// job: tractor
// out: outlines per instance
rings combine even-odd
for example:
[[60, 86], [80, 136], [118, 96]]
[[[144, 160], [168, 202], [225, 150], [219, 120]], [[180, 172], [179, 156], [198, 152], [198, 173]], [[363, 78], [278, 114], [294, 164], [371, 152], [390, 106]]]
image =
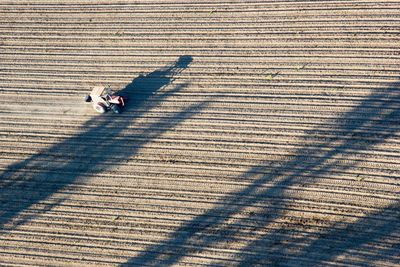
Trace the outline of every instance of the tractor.
[[90, 95], [85, 96], [85, 102], [92, 102], [93, 108], [99, 113], [104, 113], [110, 110], [117, 114], [121, 113], [123, 108], [125, 105], [127, 99], [125, 96], [121, 96], [113, 93], [109, 88], [102, 86], [97, 86], [92, 89]]

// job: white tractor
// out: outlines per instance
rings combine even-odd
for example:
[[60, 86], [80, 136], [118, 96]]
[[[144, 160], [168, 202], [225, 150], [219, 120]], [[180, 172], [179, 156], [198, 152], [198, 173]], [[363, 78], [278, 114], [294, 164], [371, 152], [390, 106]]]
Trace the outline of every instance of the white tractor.
[[104, 113], [111, 109], [115, 113], [119, 114], [121, 113], [127, 99], [126, 97], [117, 95], [112, 93], [110, 89], [102, 86], [97, 86], [92, 89], [90, 94], [85, 97], [85, 102], [92, 102], [93, 108], [99, 113]]

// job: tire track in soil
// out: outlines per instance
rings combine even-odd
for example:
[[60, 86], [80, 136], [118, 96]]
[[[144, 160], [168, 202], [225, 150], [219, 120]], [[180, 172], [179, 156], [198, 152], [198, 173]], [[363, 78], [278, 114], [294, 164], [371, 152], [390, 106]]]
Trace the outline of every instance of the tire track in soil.
[[[398, 41], [399, 1], [268, 1], [127, 1], [62, 1], [31, 0], [15, 3], [4, 1], [0, 4], [0, 93], [2, 97], [0, 108], [0, 143], [1, 203], [0, 263], [55, 266], [100, 265], [174, 265], [193, 266], [260, 265], [311, 266], [320, 265], [395, 266], [399, 264], [399, 167], [398, 98], [399, 56]], [[115, 88], [121, 88], [140, 73], [151, 73], [149, 78], [140, 77], [132, 81], [134, 100], [126, 114], [93, 118], [73, 102], [96, 82], [105, 80]], [[194, 60], [186, 71], [168, 74], [168, 67], [154, 72], [156, 68], [172, 63], [181, 55], [191, 55]]]

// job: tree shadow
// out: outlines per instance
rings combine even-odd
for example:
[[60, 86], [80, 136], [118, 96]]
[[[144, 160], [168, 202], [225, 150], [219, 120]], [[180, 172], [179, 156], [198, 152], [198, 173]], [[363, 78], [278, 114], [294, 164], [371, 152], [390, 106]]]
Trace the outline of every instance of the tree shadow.
[[[358, 106], [341, 117], [332, 137], [317, 146], [305, 147], [299, 150], [295, 159], [286, 164], [275, 173], [286, 176], [272, 188], [259, 194], [256, 198], [266, 198], [275, 195], [285, 198], [285, 187], [292, 185], [308, 186], [330, 172], [344, 172], [360, 163], [347, 158], [384, 142], [398, 133], [400, 129], [400, 92], [398, 88], [399, 84], [394, 84], [390, 88], [372, 94]], [[399, 234], [400, 226], [398, 222], [399, 210], [399, 201], [386, 201], [390, 203], [384, 207], [363, 215], [354, 222], [338, 222], [316, 233], [317, 239], [315, 236], [299, 238], [287, 238], [287, 234], [294, 229], [278, 229], [260, 237], [242, 250], [240, 265], [261, 265], [265, 264], [282, 265], [290, 265], [304, 261], [309, 263], [304, 265], [323, 265], [341, 255], [364, 245], [382, 240]], [[381, 255], [381, 251], [374, 251], [370, 248], [369, 254], [362, 255], [366, 263], [383, 258], [392, 262], [399, 251], [398, 247]], [[273, 209], [265, 209], [256, 215], [273, 219], [279, 218], [283, 213]], [[307, 133], [312, 136], [320, 134], [321, 130], [316, 129]], [[342, 264], [354, 264], [351, 260], [341, 259]], [[283, 211], [289, 205], [280, 205], [278, 210]], [[249, 251], [259, 253], [259, 256], [249, 255]], [[285, 236], [284, 244], [279, 244]], [[393, 176], [392, 182], [394, 185], [396, 180]], [[281, 260], [290, 259], [286, 263]], [[301, 224], [296, 226], [301, 229]], [[343, 164], [344, 160], [349, 161]], [[357, 181], [360, 177], [355, 177]]]
[[[109, 113], [97, 116], [84, 123], [82, 132], [64, 140], [20, 162], [9, 166], [1, 173], [0, 188], [0, 226], [4, 231], [8, 231], [59, 204], [62, 200], [33, 209], [35, 215], [25, 215], [24, 211], [42, 202], [80, 177], [88, 176], [103, 172], [119, 162], [124, 161], [136, 153], [139, 148], [196, 113], [208, 103], [206, 101], [194, 104], [183, 109], [166, 116], [167, 123], [161, 120], [150, 123], [132, 134], [127, 128], [134, 124], [137, 117], [144, 115], [152, 108], [164, 101], [171, 94], [181, 90], [188, 84], [182, 84], [172, 87], [171, 83], [180, 72], [189, 67], [192, 60], [192, 56], [181, 56], [174, 64], [145, 75], [140, 75], [118, 93], [127, 95], [130, 99], [121, 115]], [[161, 90], [170, 85], [171, 89]], [[120, 143], [124, 143], [123, 148]]]
[[[353, 250], [367, 244], [388, 238], [392, 235], [399, 237], [399, 200], [390, 202], [383, 208], [378, 208], [355, 221], [334, 224], [315, 234], [313, 239], [306, 235], [303, 239], [296, 237], [291, 238], [290, 231], [297, 231], [293, 228], [268, 230], [273, 222], [283, 218], [293, 203], [290, 187], [306, 188], [331, 172], [342, 173], [358, 164], [357, 160], [352, 160], [351, 156], [380, 144], [395, 136], [400, 130], [400, 92], [398, 82], [386, 89], [377, 90], [355, 107], [336, 120], [337, 124], [332, 128], [332, 122], [320, 124], [313, 130], [306, 132], [304, 139], [305, 146], [298, 149], [290, 161], [279, 163], [264, 162], [241, 175], [240, 179], [253, 179], [252, 184], [240, 191], [229, 195], [219, 203], [221, 204], [196, 217], [174, 231], [170, 239], [149, 247], [143, 252], [128, 261], [124, 266], [137, 265], [147, 265], [158, 266], [173, 265], [186, 256], [200, 254], [208, 249], [239, 241], [246, 243], [230, 262], [222, 261], [221, 265], [258, 266], [283, 265], [322, 265], [347, 251]], [[399, 244], [382, 253], [360, 255], [368, 262], [383, 259], [394, 263], [399, 254]], [[246, 208], [258, 206], [258, 211], [243, 215]], [[253, 241], [247, 241], [246, 237], [253, 232], [257, 235]], [[313, 138], [320, 135], [325, 139], [317, 144]], [[234, 224], [229, 220], [236, 217]], [[357, 229], [351, 233], [350, 229]], [[267, 185], [273, 183], [272, 187]]]

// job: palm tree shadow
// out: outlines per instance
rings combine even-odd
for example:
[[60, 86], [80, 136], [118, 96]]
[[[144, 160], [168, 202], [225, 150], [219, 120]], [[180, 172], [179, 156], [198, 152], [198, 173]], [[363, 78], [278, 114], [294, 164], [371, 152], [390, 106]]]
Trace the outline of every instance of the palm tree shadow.
[[[353, 223], [336, 223], [326, 230], [320, 233], [318, 238], [311, 242], [301, 250], [292, 254], [300, 259], [306, 259], [312, 255], [312, 264], [316, 266], [321, 266], [326, 262], [335, 261], [347, 265], [354, 264], [354, 259], [351, 258], [352, 254], [360, 254], [357, 260], [357, 265], [373, 265], [374, 262], [382, 260], [396, 264], [400, 264], [400, 245], [399, 241], [400, 231], [400, 224], [399, 220], [400, 212], [400, 202], [395, 202], [382, 209], [365, 215]], [[384, 248], [379, 248], [378, 243], [388, 243]], [[338, 256], [347, 255], [347, 258], [337, 259]], [[251, 262], [248, 259], [242, 262], [246, 265]]]
[[[399, 83], [395, 83], [385, 90], [373, 93], [359, 105], [339, 119], [339, 124], [333, 137], [329, 140], [313, 148], [304, 147], [297, 152], [298, 156], [281, 170], [282, 174], [287, 167], [294, 169], [270, 191], [266, 191], [259, 197], [266, 198], [273, 194], [285, 197], [285, 191], [282, 186], [293, 185], [307, 186], [319, 177], [323, 177], [332, 172], [344, 172], [357, 164], [342, 163], [347, 157], [372, 148], [395, 136], [400, 130], [400, 98]], [[299, 238], [285, 239], [285, 245], [274, 245], [277, 240], [282, 239], [282, 233], [290, 233], [293, 229], [279, 229], [263, 236], [252, 242], [244, 249], [242, 254], [237, 256], [241, 259], [240, 265], [275, 264], [289, 265], [302, 260], [313, 266], [323, 265], [339, 256], [361, 248], [368, 244], [378, 243], [387, 238], [397, 240], [400, 233], [399, 214], [399, 200], [391, 201], [385, 200], [388, 204], [359, 218], [354, 222], [338, 222], [317, 233], [318, 238]], [[393, 263], [400, 252], [398, 244], [397, 248], [393, 247], [385, 252], [369, 248], [367, 253], [360, 255], [359, 263], [369, 264], [374, 261], [384, 259]], [[273, 213], [273, 219], [279, 218], [283, 214], [269, 209], [265, 209], [256, 215], [263, 216]], [[352, 259], [342, 259], [341, 264], [352, 264]], [[261, 256], [249, 256], [249, 251], [259, 252]], [[321, 131], [317, 129], [307, 133], [311, 135], [317, 134]], [[289, 256], [286, 263], [282, 262], [283, 255]], [[280, 210], [284, 210], [288, 205], [278, 205]], [[391, 184], [397, 184], [394, 177], [389, 180]]]
[[[170, 94], [182, 90], [188, 83], [184, 83], [173, 87], [170, 85], [178, 74], [189, 66], [192, 61], [191, 56], [181, 56], [174, 64], [155, 71], [147, 75], [142, 75], [136, 78], [118, 93], [127, 95], [130, 99], [123, 114], [119, 116], [114, 114], [105, 114], [89, 120], [82, 127], [83, 131], [36, 154], [20, 162], [8, 166], [1, 174], [0, 187], [0, 227], [6, 232], [13, 229], [17, 226], [24, 223], [59, 204], [63, 199], [58, 200], [52, 203], [48, 203], [47, 199], [56, 193], [80, 178], [100, 173], [115, 164], [134, 155], [141, 146], [160, 135], [170, 127], [178, 124], [194, 114], [208, 103], [204, 102], [192, 105], [170, 115], [167, 126], [159, 127], [161, 122], [157, 121], [131, 135], [127, 127], [135, 123], [135, 118], [144, 115], [153, 107], [167, 98]], [[128, 135], [123, 149], [120, 144], [122, 139]], [[173, 88], [165, 92], [160, 92], [168, 86]]]
[[[243, 180], [255, 176], [254, 182], [249, 186], [238, 192], [228, 196], [216, 207], [196, 217], [177, 229], [168, 240], [152, 246], [127, 262], [124, 266], [138, 265], [167, 266], [175, 264], [183, 257], [200, 253], [219, 244], [233, 243], [239, 240], [246, 240], [246, 234], [240, 236], [241, 232], [261, 230], [267, 228], [270, 223], [282, 217], [290, 205], [287, 200], [291, 196], [286, 196], [288, 188], [292, 186], [306, 187], [331, 171], [344, 172], [355, 165], [343, 164], [342, 160], [350, 155], [373, 147], [396, 135], [400, 129], [400, 92], [397, 88], [399, 84], [395, 83], [385, 90], [375, 92], [342, 117], [337, 119], [338, 125], [328, 133], [323, 134], [332, 136], [319, 144], [312, 144], [299, 148], [292, 159], [279, 165], [274, 166], [269, 162], [251, 169], [242, 175]], [[334, 226], [314, 242], [308, 241], [302, 244], [298, 244], [299, 240], [287, 240], [279, 245], [275, 242], [281, 238], [283, 229], [279, 229], [260, 236], [246, 245], [229, 263], [230, 265], [253, 266], [286, 265], [281, 261], [295, 257], [306, 259], [309, 253], [324, 255], [329, 255], [317, 257], [311, 265], [323, 265], [325, 260], [333, 259], [345, 250], [350, 250], [371, 242], [377, 241], [391, 235], [399, 235], [399, 223], [393, 220], [396, 208], [398, 213], [399, 201], [368, 215], [356, 222], [345, 225], [344, 229], [356, 228], [361, 229], [371, 224], [372, 234], [364, 231], [360, 231], [352, 235], [346, 235], [346, 230], [338, 230]], [[261, 210], [235, 222], [236, 226], [228, 222], [229, 218], [239, 215], [246, 207], [255, 205], [264, 206]], [[339, 234], [344, 240], [336, 240], [330, 253], [321, 250], [322, 245], [330, 240], [335, 239]], [[323, 128], [327, 128], [328, 124], [322, 124], [317, 128], [306, 133], [306, 137], [321, 134]], [[393, 262], [399, 251], [398, 246], [385, 254], [386, 259]], [[263, 185], [272, 181], [276, 181], [273, 186], [266, 189], [261, 189]], [[390, 218], [382, 221], [376, 220], [385, 215], [391, 214]], [[299, 249], [303, 244], [309, 244]], [[288, 248], [298, 248], [292, 251]], [[221, 264], [226, 266], [226, 261]]]

